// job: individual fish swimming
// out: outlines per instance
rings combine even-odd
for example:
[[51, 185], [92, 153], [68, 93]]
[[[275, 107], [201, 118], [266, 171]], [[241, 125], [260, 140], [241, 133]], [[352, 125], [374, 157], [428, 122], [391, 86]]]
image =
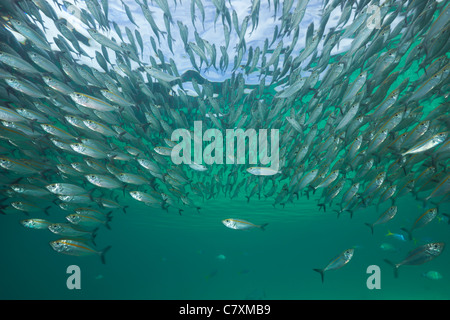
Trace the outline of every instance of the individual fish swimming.
[[427, 210], [421, 215], [416, 219], [414, 223], [410, 229], [404, 228], [400, 228], [408, 234], [409, 240], [413, 239], [412, 235], [412, 231], [416, 229], [421, 228], [428, 224], [433, 220], [436, 218], [438, 212], [437, 208], [432, 208]]
[[387, 259], [383, 260], [394, 268], [394, 277], [397, 278], [398, 276], [398, 270], [400, 266], [407, 265], [420, 265], [424, 263], [428, 262], [434, 259], [440, 255], [445, 247], [445, 243], [441, 242], [435, 242], [431, 243], [428, 243], [424, 245], [418, 247], [410, 252], [401, 262], [397, 263], [393, 263]]
[[371, 228], [372, 235], [374, 230], [373, 228], [374, 226], [379, 224], [383, 224], [389, 221], [394, 218], [397, 213], [397, 206], [392, 206], [381, 215], [375, 222], [371, 223], [364, 223]]
[[56, 252], [68, 255], [77, 256], [81, 256], [98, 255], [104, 265], [106, 263], [105, 258], [106, 252], [110, 250], [111, 246], [108, 246], [101, 251], [94, 250], [96, 249], [83, 242], [70, 239], [61, 239], [55, 240], [50, 242], [50, 245]]
[[241, 219], [228, 218], [221, 221], [227, 227], [231, 229], [240, 230], [246, 230], [255, 228], [259, 228], [260, 230], [264, 231], [266, 226], [269, 224], [265, 223], [260, 225], [256, 225], [248, 221]]
[[327, 271], [339, 269], [346, 265], [353, 257], [354, 253], [354, 249], [352, 248], [344, 251], [340, 254], [338, 255], [329, 262], [325, 268], [321, 269], [312, 269], [317, 272], [321, 275], [322, 284], [324, 281], [324, 273]]

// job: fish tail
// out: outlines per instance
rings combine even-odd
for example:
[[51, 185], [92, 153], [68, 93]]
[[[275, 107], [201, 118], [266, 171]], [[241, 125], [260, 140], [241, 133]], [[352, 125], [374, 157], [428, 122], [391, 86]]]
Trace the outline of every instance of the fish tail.
[[[337, 218], [339, 218], [340, 214], [341, 212], [342, 214], [342, 208], [341, 210], [333, 209], [333, 212], [334, 210], [337, 214]], [[319, 209], [320, 211], [320, 208]]]
[[122, 208], [122, 209], [125, 214], [126, 214], [126, 209], [130, 206], [127, 205]]
[[309, 190], [305, 190], [304, 193], [306, 196], [309, 201]]
[[108, 230], [111, 230], [111, 228], [109, 224], [110, 221], [111, 223], [112, 217], [111, 215], [112, 211], [110, 211], [109, 213], [108, 211], [107, 217], [107, 221], [106, 219], [105, 225]]
[[448, 219], [448, 224], [450, 224], [450, 215], [446, 213], [442, 213], [442, 215], [447, 217]]
[[367, 225], [369, 227], [370, 227], [372, 235], [373, 235], [374, 230], [373, 225], [374, 224], [366, 223], [364, 224]]
[[91, 239], [92, 243], [96, 246], [95, 239], [97, 235], [97, 232], [99, 228], [98, 227], [94, 229], [91, 235]]
[[265, 227], [269, 224], [267, 223], [263, 224], [258, 227], [263, 231], [265, 231]]
[[111, 248], [111, 244], [110, 246], [108, 246], [100, 252], [100, 257], [103, 264], [106, 264], [105, 259], [105, 253]]
[[322, 269], [312, 269], [315, 271], [319, 273], [320, 273], [321, 277], [322, 283], [324, 283], [324, 271], [326, 270]]
[[51, 207], [52, 206], [48, 206], [44, 209], [44, 213], [47, 215], [49, 215], [48, 211]]
[[345, 210], [348, 211], [350, 214], [350, 218], [354, 217], [353, 216], [353, 211], [351, 210]]
[[394, 277], [397, 278], [398, 278], [398, 269], [399, 265], [398, 264], [394, 264], [394, 263], [387, 259], [384, 259], [385, 262], [393, 267], [394, 271]]

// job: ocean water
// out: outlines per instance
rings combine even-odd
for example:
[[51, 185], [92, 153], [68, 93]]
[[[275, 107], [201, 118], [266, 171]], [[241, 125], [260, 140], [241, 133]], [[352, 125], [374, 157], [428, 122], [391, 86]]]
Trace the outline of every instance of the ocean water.
[[[1, 246], [0, 251], [0, 299], [67, 299], [226, 300], [283, 300], [360, 299], [364, 300], [393, 299], [421, 299], [450, 300], [450, 253], [446, 250], [436, 259], [419, 266], [400, 266], [398, 279], [394, 277], [393, 268], [384, 259], [400, 263], [418, 245], [433, 242], [450, 243], [450, 226], [447, 218], [441, 213], [450, 213], [450, 206], [447, 201], [440, 204], [438, 217], [423, 228], [414, 230], [414, 241], [402, 240], [388, 235], [389, 232], [402, 234], [401, 227], [409, 228], [420, 215], [431, 207], [410, 194], [396, 199], [398, 213], [394, 219], [385, 224], [375, 226], [373, 235], [365, 224], [374, 222], [391, 205], [389, 201], [357, 210], [351, 218], [347, 211], [338, 216], [331, 205], [324, 212], [317, 205], [321, 194], [320, 190], [308, 197], [302, 195], [292, 203], [273, 205], [274, 199], [256, 195], [248, 200], [243, 187], [238, 197], [232, 199], [222, 194], [206, 200], [193, 196], [200, 209], [186, 207], [181, 215], [173, 207], [166, 210], [148, 206], [116, 191], [121, 205], [128, 206], [126, 213], [121, 210], [114, 210], [110, 230], [101, 226], [96, 237], [96, 249], [111, 248], [105, 255], [106, 265], [95, 255], [80, 257], [63, 255], [50, 248], [49, 242], [59, 238], [47, 230], [32, 230], [23, 227], [18, 221], [31, 217], [63, 222], [67, 212], [50, 203], [49, 217], [43, 212], [34, 212], [28, 216], [18, 211], [8, 211], [0, 217]], [[323, 284], [319, 274], [312, 269], [324, 268], [331, 259], [348, 248], [354, 248], [354, 256], [348, 264], [337, 270], [325, 271]], [[408, 70], [402, 69], [412, 45], [399, 64], [392, 72], [402, 71], [390, 88], [395, 88], [407, 77], [412, 83], [424, 73], [416, 60]], [[245, 219], [257, 225], [268, 223], [266, 229], [234, 230], [225, 227], [221, 221], [228, 218]], [[312, 2], [302, 22], [307, 26], [313, 21], [318, 25], [321, 2]], [[77, 265], [80, 271], [80, 289], [69, 289], [67, 267]], [[440, 92], [424, 103], [424, 116], [445, 101], [445, 92]], [[111, 18], [119, 22], [128, 21], [126, 15], [120, 11], [120, 2], [111, 2]], [[380, 269], [378, 280], [380, 288], [370, 289], [367, 282], [372, 274], [367, 269], [374, 265]], [[188, 60], [182, 52], [175, 50], [174, 59], [180, 70], [188, 70]], [[221, 73], [209, 70], [202, 75], [219, 83], [230, 76], [227, 72]], [[260, 28], [247, 39], [249, 44], [261, 44], [264, 38], [257, 38], [272, 28]], [[422, 275], [429, 271], [437, 271], [443, 276], [436, 281]], [[214, 20], [213, 10], [207, 10], [206, 23]], [[187, 12], [179, 9], [175, 16], [180, 19]], [[239, 12], [245, 12], [246, 7], [233, 3]], [[260, 17], [260, 26], [267, 15], [263, 10]], [[391, 245], [391, 250], [381, 249], [383, 244]], [[246, 80], [250, 83], [256, 79], [251, 74]], [[344, 42], [340, 49], [342, 53], [348, 48]], [[11, 148], [7, 141], [2, 141], [5, 149]], [[265, 91], [274, 92], [275, 83]], [[351, 84], [357, 73], [349, 75]], [[136, 3], [129, 1], [130, 7], [135, 8]], [[301, 102], [307, 104], [310, 95]], [[15, 152], [5, 155], [15, 158]], [[143, 16], [136, 16], [142, 22]], [[163, 41], [161, 47], [167, 50]]]
[[[159, 299], [167, 300], [202, 299], [283, 299], [450, 299], [448, 268], [450, 257], [446, 251], [439, 257], [424, 265], [399, 267], [399, 278], [394, 278], [392, 268], [382, 260], [388, 258], [395, 262], [403, 259], [414, 244], [385, 236], [389, 230], [398, 231], [400, 227], [411, 224], [423, 209], [411, 197], [404, 197], [398, 202], [399, 214], [388, 226], [375, 226], [373, 235], [364, 223], [374, 221], [379, 215], [374, 208], [358, 212], [351, 220], [347, 213], [337, 219], [334, 212], [319, 212], [313, 200], [302, 199], [294, 205], [287, 205], [285, 209], [273, 209], [271, 202], [251, 200], [249, 205], [244, 197], [231, 201], [223, 198], [211, 201], [201, 209], [201, 215], [194, 210], [189, 210], [181, 216], [130, 202], [131, 208], [126, 214], [115, 214], [109, 230], [103, 229], [98, 235], [97, 248], [113, 245], [106, 255], [106, 265], [102, 264], [97, 256], [74, 257], [57, 254], [46, 243], [56, 238], [46, 230], [28, 230], [19, 225], [17, 216], [9, 215], [2, 218], [2, 236], [1, 293], [1, 299]], [[332, 257], [349, 247], [356, 247], [354, 257], [343, 269], [326, 272], [324, 284], [313, 268], [323, 268]], [[450, 237], [447, 222], [434, 221], [424, 229], [416, 231], [414, 235], [420, 243], [430, 239], [444, 241]], [[269, 222], [266, 231], [256, 230], [243, 231], [227, 229], [219, 221], [229, 217], [238, 217], [259, 223]], [[69, 265], [79, 265], [81, 277], [81, 290], [68, 290], [66, 283], [69, 276], [66, 272]], [[366, 282], [370, 275], [366, 269], [371, 265], [379, 265], [381, 289], [368, 289]], [[430, 270], [436, 270], [444, 276], [439, 280], [431, 280], [421, 275]], [[386, 252], [379, 247], [383, 243], [389, 243], [398, 251]], [[218, 255], [225, 255], [225, 260], [218, 259]], [[61, 213], [51, 212], [52, 218]]]

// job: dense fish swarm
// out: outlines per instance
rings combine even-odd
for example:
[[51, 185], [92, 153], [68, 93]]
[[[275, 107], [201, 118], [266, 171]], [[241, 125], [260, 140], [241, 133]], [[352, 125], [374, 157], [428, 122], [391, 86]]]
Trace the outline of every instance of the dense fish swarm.
[[[221, 196], [231, 199], [244, 195], [250, 202], [260, 198], [271, 199], [276, 211], [302, 197], [320, 193], [317, 210], [355, 213], [371, 206], [392, 205], [370, 228], [389, 221], [397, 213], [396, 200], [410, 193], [429, 208], [407, 232], [410, 236], [414, 229], [424, 225], [442, 213], [438, 209], [448, 201], [450, 183], [447, 169], [450, 152], [448, 103], [449, 85], [450, 9], [448, 1], [402, 1], [342, 0], [324, 1], [317, 21], [301, 27], [309, 1], [248, 1], [249, 9], [240, 18], [229, 2], [217, 0], [207, 4], [197, 0], [169, 3], [165, 0], [122, 1], [122, 8], [130, 23], [126, 27], [110, 20], [108, 1], [87, 0], [83, 3], [53, 0], [20, 0], [1, 2], [0, 88], [0, 121], [1, 213], [8, 214], [18, 210], [30, 216], [21, 222], [27, 228], [48, 229], [62, 238], [50, 244], [56, 251], [72, 255], [99, 254], [104, 261], [105, 250], [95, 250], [95, 235], [98, 228], [108, 227], [114, 213], [126, 210], [125, 200], [141, 201], [149, 206], [180, 214], [188, 208], [194, 213], [206, 214], [208, 199]], [[202, 130], [217, 129], [224, 133], [229, 128], [279, 130], [279, 169], [270, 171], [251, 164], [173, 164], [170, 154], [177, 142], [170, 140], [175, 129], [194, 131], [194, 121], [202, 121]], [[214, 12], [214, 28], [223, 31], [223, 43], [201, 37], [206, 12]], [[263, 46], [245, 40], [267, 23], [274, 25], [273, 34], [267, 34]], [[66, 221], [34, 219], [32, 214], [66, 209]], [[174, 45], [183, 50], [191, 66], [179, 73]], [[182, 21], [174, 19], [173, 13], [183, 5], [189, 6], [191, 15]], [[271, 20], [260, 20], [260, 6], [271, 12]], [[207, 80], [208, 71], [224, 75], [221, 81]], [[79, 26], [75, 29], [67, 20], [69, 12]], [[337, 9], [340, 13], [337, 19], [329, 19]], [[322, 272], [338, 267], [334, 265], [316, 271]], [[141, 20], [136, 24], [136, 3]], [[432, 256], [425, 256], [419, 262], [429, 261]], [[419, 72], [409, 73], [412, 65]], [[349, 261], [348, 254], [339, 267]]]

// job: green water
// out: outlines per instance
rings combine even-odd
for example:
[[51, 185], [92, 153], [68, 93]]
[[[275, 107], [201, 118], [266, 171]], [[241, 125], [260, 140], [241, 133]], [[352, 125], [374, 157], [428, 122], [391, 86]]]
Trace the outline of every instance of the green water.
[[[394, 278], [393, 270], [383, 259], [399, 262], [406, 257], [409, 251], [423, 244], [436, 241], [450, 242], [450, 226], [441, 215], [423, 228], [414, 230], [414, 241], [402, 241], [387, 235], [388, 231], [401, 234], [400, 227], [409, 228], [426, 209], [410, 195], [396, 199], [398, 213], [390, 223], [375, 226], [373, 235], [364, 223], [373, 222], [391, 205], [389, 201], [382, 204], [377, 212], [375, 205], [355, 211], [352, 218], [346, 211], [338, 218], [332, 207], [320, 212], [317, 203], [322, 191], [282, 206], [273, 207], [274, 198], [258, 200], [256, 195], [247, 202], [243, 187], [240, 196], [231, 200], [221, 195], [203, 202], [198, 198], [194, 198], [201, 207], [200, 211], [186, 208], [181, 216], [173, 207], [168, 211], [152, 208], [130, 198], [120, 196], [120, 204], [129, 206], [126, 214], [119, 210], [114, 210], [111, 229], [101, 228], [96, 239], [98, 249], [113, 246], [106, 254], [106, 264], [102, 264], [99, 256], [73, 257], [56, 253], [47, 243], [59, 238], [47, 230], [29, 230], [18, 223], [26, 217], [21, 211], [0, 216], [0, 232], [2, 244], [0, 248], [0, 299], [148, 299], [153, 300], [206, 299], [267, 299], [271, 300], [314, 299], [450, 299], [450, 254], [447, 248], [437, 259], [418, 266], [400, 266], [398, 278]], [[355, 248], [355, 254], [351, 261], [341, 269], [325, 272], [325, 282], [313, 269], [324, 268], [331, 259], [348, 248]], [[408, 51], [394, 71], [402, 71], [390, 88], [388, 94], [409, 76], [411, 84], [424, 73], [418, 69], [418, 62], [414, 62], [410, 70], [402, 70]], [[246, 231], [227, 229], [221, 221], [228, 218], [241, 218], [256, 224], [269, 223], [265, 231], [254, 229]], [[81, 289], [68, 289], [66, 281], [70, 275], [66, 271], [69, 265], [80, 266]], [[43, 213], [31, 214], [31, 218], [41, 218], [63, 223], [66, 213], [52, 205], [49, 218]], [[380, 266], [379, 289], [369, 289], [367, 268], [372, 265]], [[424, 117], [444, 100], [439, 97], [424, 105]], [[431, 280], [421, 275], [429, 271], [436, 271], [443, 275], [443, 279]], [[440, 213], [450, 213], [449, 202], [440, 205]], [[394, 251], [383, 251], [380, 246], [386, 243], [394, 247]], [[312, 93], [303, 99], [303, 105], [312, 97]], [[356, 73], [349, 79], [352, 84]]]
[[[318, 212], [314, 199], [303, 198], [294, 205], [288, 205], [283, 209], [273, 209], [270, 201], [258, 201], [242, 199], [214, 199], [198, 213], [194, 210], [187, 210], [181, 217], [174, 211], [155, 210], [133, 202], [127, 214], [115, 214], [111, 226], [112, 230], [101, 229], [97, 238], [98, 249], [112, 244], [112, 248], [106, 255], [106, 266], [97, 256], [77, 257], [59, 255], [46, 243], [56, 238], [46, 230], [29, 230], [22, 227], [14, 214], [2, 217], [2, 262], [0, 266], [0, 299], [267, 299], [450, 299], [449, 252], [445, 251], [440, 257], [424, 265], [399, 267], [399, 278], [395, 279], [391, 267], [384, 262], [385, 257], [398, 262], [414, 247], [414, 242], [404, 242], [384, 236], [388, 230], [398, 231], [400, 227], [410, 225], [423, 210], [409, 197], [400, 198], [398, 215], [387, 225], [375, 226], [374, 236], [364, 223], [376, 220], [379, 214], [372, 208], [357, 212], [352, 219], [345, 212], [338, 220], [334, 212]], [[419, 244], [428, 239], [448, 241], [449, 227], [446, 222], [437, 220], [413, 233]], [[324, 284], [313, 268], [323, 268], [330, 259], [345, 249], [356, 245], [354, 258], [342, 269], [326, 272]], [[270, 222], [265, 231], [257, 230], [242, 231], [227, 229], [219, 221], [229, 217], [238, 217], [259, 223]], [[69, 290], [66, 285], [68, 265], [79, 265], [81, 273], [81, 289]], [[381, 268], [380, 289], [368, 289], [366, 283], [369, 276], [366, 272], [369, 265], [377, 265]], [[444, 276], [439, 280], [430, 280], [420, 275], [433, 269]], [[378, 247], [385, 242], [392, 244], [399, 252], [385, 252]], [[225, 255], [225, 260], [218, 259], [217, 255]], [[52, 216], [62, 214], [51, 211]]]

